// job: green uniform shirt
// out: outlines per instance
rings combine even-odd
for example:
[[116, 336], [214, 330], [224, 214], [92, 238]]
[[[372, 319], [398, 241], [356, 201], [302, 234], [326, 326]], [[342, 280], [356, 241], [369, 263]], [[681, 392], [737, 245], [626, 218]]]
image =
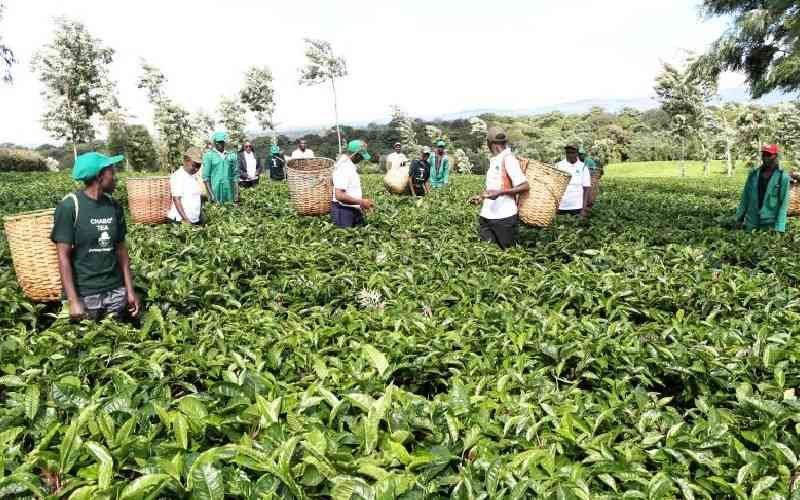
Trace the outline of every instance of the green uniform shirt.
[[436, 161], [438, 157], [435, 153], [430, 155], [428, 162], [430, 166], [430, 173], [429, 182], [431, 187], [436, 188], [444, 186], [448, 183], [449, 173], [449, 160], [446, 154], [442, 157], [438, 169], [436, 166]]
[[773, 229], [779, 232], [785, 232], [787, 221], [788, 206], [790, 193], [790, 178], [782, 169], [776, 169], [768, 182], [764, 196], [763, 205], [759, 207], [758, 183], [761, 172], [760, 168], [752, 169], [747, 178], [736, 214], [737, 221], [743, 222], [746, 229]]
[[78, 191], [74, 194], [78, 201], [77, 218], [76, 222], [76, 209], [72, 196], [65, 197], [56, 207], [51, 238], [55, 243], [66, 243], [73, 246], [72, 257], [72, 266], [74, 282], [79, 296], [85, 296], [108, 291], [124, 286], [124, 278], [117, 260], [116, 244], [125, 240], [126, 228], [123, 210], [109, 195], [101, 195], [98, 200], [93, 200], [82, 191]]
[[204, 154], [203, 159], [203, 180], [209, 182], [215, 200], [219, 203], [234, 201], [235, 193], [235, 185], [239, 180], [239, 167], [237, 153], [227, 152], [221, 154], [216, 150], [211, 149]]

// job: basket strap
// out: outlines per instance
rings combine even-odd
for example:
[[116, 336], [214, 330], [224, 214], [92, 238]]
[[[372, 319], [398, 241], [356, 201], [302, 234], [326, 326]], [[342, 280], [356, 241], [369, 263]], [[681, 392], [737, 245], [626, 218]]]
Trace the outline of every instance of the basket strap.
[[73, 193], [69, 193], [62, 199], [65, 199], [69, 198], [73, 201], [75, 209], [75, 217], [73, 227], [77, 226], [79, 211], [79, 205], [77, 196]]

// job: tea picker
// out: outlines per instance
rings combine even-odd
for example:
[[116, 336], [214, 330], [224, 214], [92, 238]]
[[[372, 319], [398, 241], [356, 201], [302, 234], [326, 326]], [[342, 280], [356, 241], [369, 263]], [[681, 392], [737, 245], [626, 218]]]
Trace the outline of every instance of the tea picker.
[[482, 204], [478, 221], [478, 235], [481, 240], [497, 244], [501, 249], [506, 249], [517, 244], [519, 228], [519, 221], [517, 201], [517, 196], [527, 193], [529, 189], [528, 179], [522, 169], [520, 163], [507, 144], [507, 136], [504, 130], [497, 127], [492, 127], [488, 130], [487, 141], [489, 149], [493, 155], [486, 173], [486, 190], [473, 200]]
[[210, 200], [217, 203], [234, 202], [238, 204], [239, 200], [239, 165], [237, 153], [226, 151], [225, 147], [228, 137], [225, 132], [215, 132], [212, 137], [214, 147], [203, 154], [202, 168], [203, 178]]
[[347, 150], [336, 163], [333, 170], [333, 196], [331, 208], [331, 220], [337, 227], [346, 228], [359, 226], [364, 224], [364, 218], [363, 211], [373, 209], [374, 203], [371, 199], [363, 198], [361, 183], [356, 165], [363, 161], [369, 161], [371, 157], [367, 150], [367, 143], [361, 140], [353, 140], [348, 143]]
[[115, 167], [125, 157], [121, 155], [110, 157], [93, 152], [80, 155], [76, 160], [72, 173], [73, 180], [85, 182], [84, 189], [67, 195], [56, 207], [51, 239], [56, 244], [59, 270], [64, 293], [68, 302], [69, 314], [72, 319], [98, 319], [107, 314], [120, 317], [127, 311], [133, 317], [138, 317], [141, 307], [140, 301], [134, 290], [129, 257], [125, 242], [126, 226], [123, 209], [110, 195], [115, 190], [117, 181]]

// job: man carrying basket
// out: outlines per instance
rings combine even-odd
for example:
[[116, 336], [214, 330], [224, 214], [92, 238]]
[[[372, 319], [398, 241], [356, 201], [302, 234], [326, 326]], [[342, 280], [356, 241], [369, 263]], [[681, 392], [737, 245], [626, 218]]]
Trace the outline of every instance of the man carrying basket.
[[367, 198], [363, 198], [360, 178], [356, 165], [362, 161], [369, 161], [371, 157], [367, 150], [366, 142], [359, 140], [352, 140], [348, 144], [346, 153], [342, 154], [333, 169], [333, 202], [331, 208], [331, 220], [337, 227], [346, 228], [364, 225], [363, 210], [370, 210], [374, 205], [373, 201]]
[[493, 242], [501, 248], [506, 249], [517, 244], [519, 223], [517, 197], [530, 189], [527, 178], [520, 167], [520, 163], [507, 145], [507, 136], [504, 130], [497, 127], [491, 127], [488, 131], [487, 143], [490, 150], [493, 155], [486, 173], [486, 190], [480, 195], [472, 199], [473, 203], [483, 203], [479, 216], [478, 235], [482, 241]]
[[126, 227], [123, 210], [111, 197], [116, 185], [115, 165], [125, 158], [121, 155], [110, 157], [94, 152], [88, 152], [77, 157], [72, 172], [73, 180], [84, 182], [84, 189], [68, 195], [56, 206], [51, 240], [56, 244], [60, 275], [64, 294], [68, 303], [70, 319], [77, 320], [87, 318], [96, 320], [109, 313], [120, 320], [126, 311], [133, 317], [138, 317], [141, 307], [140, 300], [134, 290], [129, 257], [125, 243]]

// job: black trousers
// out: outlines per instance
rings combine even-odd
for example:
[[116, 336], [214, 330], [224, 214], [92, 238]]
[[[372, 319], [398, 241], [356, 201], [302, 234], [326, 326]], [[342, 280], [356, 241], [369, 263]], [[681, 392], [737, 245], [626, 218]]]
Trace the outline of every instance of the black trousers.
[[255, 178], [255, 179], [244, 180], [240, 180], [239, 182], [240, 186], [244, 188], [248, 188], [256, 186], [259, 182], [259, 178]]
[[501, 219], [487, 219], [479, 216], [478, 227], [478, 233], [481, 240], [497, 244], [500, 248], [505, 249], [517, 245], [518, 241], [519, 225], [519, 219], [518, 214], [510, 217]]
[[557, 214], [562, 215], [571, 215], [576, 216], [581, 215], [582, 209], [574, 209], [570, 210], [558, 210]]
[[342, 205], [337, 202], [333, 202], [331, 208], [331, 221], [337, 226], [341, 228], [347, 228], [361, 226], [365, 224], [363, 213], [359, 209], [352, 207]]

